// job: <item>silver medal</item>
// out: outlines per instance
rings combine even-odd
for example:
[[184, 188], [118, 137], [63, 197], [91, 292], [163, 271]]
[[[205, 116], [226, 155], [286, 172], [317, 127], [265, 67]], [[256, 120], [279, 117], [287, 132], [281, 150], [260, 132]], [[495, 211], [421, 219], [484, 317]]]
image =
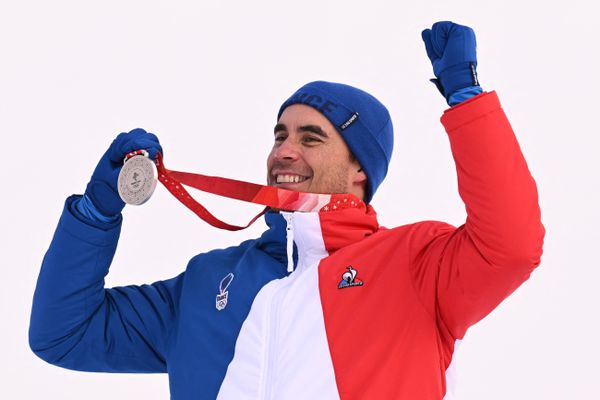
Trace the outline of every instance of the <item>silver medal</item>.
[[132, 205], [140, 205], [146, 202], [152, 195], [156, 187], [158, 174], [156, 166], [153, 160], [144, 155], [136, 155], [126, 160], [118, 176], [118, 192], [122, 200], [126, 203]]

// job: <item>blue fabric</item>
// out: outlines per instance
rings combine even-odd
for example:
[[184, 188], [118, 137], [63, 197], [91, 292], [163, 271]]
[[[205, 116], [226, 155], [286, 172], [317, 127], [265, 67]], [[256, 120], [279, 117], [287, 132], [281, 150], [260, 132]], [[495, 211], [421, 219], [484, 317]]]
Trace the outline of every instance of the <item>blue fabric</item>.
[[[267, 282], [287, 276], [286, 222], [280, 214], [271, 212], [264, 215], [269, 229], [258, 239], [246, 241], [237, 246], [201, 254], [191, 259], [185, 272], [173, 278], [148, 285], [104, 288], [104, 278], [107, 274], [116, 249], [121, 227], [121, 222], [106, 230], [82, 222], [74, 212], [73, 202], [79, 198], [74, 196], [68, 199], [49, 249], [44, 258], [33, 300], [29, 334], [30, 346], [37, 355], [48, 362], [66, 368], [85, 371], [162, 373], [169, 372], [171, 399], [215, 399], [234, 352], [235, 341], [257, 293]], [[221, 280], [231, 272], [235, 275], [228, 289], [230, 293], [226, 312], [217, 311], [215, 304]], [[139, 263], [153, 256], [151, 247], [140, 256]]]
[[436, 79], [432, 80], [449, 103], [450, 96], [460, 89], [479, 85], [476, 70], [477, 65], [476, 46], [476, 38], [473, 29], [448, 21], [443, 21], [434, 23], [431, 29], [422, 30], [422, 38], [425, 44], [427, 54], [432, 64]]
[[87, 186], [85, 194], [91, 201], [97, 210], [105, 216], [110, 217], [116, 216], [121, 212], [125, 205], [118, 194], [117, 185], [119, 172], [123, 164], [124, 158], [128, 153], [138, 150], [144, 149], [148, 151], [150, 158], [155, 159], [157, 152], [162, 152], [162, 148], [159, 143], [158, 138], [153, 134], [138, 128], [133, 130], [128, 133], [121, 133], [116, 137], [97, 165]]
[[285, 108], [294, 104], [303, 104], [313, 107], [327, 118], [341, 135], [367, 175], [367, 185], [365, 197], [365, 202], [370, 202], [378, 187], [386, 176], [393, 149], [393, 125], [388, 111], [384, 105], [371, 95], [357, 88], [344, 84], [320, 81], [316, 81], [304, 85], [282, 104], [277, 116], [278, 121]]
[[111, 223], [116, 222], [120, 217], [117, 215], [109, 217], [105, 216], [99, 211], [95, 207], [87, 195], [83, 195], [80, 199], [76, 200], [73, 205], [82, 216], [86, 218], [95, 222], [104, 223]]
[[482, 93], [482, 88], [479, 86], [472, 86], [466, 88], [460, 89], [451, 94], [449, 98], [448, 103], [450, 106], [454, 106], [473, 97]]
[[105, 222], [98, 219], [88, 216], [89, 212], [88, 210], [79, 210], [79, 204], [83, 196], [79, 195], [74, 195], [69, 198], [68, 204], [69, 211], [74, 218], [85, 224], [105, 231], [110, 230], [121, 224], [122, 218], [121, 213], [114, 217], [116, 219]]

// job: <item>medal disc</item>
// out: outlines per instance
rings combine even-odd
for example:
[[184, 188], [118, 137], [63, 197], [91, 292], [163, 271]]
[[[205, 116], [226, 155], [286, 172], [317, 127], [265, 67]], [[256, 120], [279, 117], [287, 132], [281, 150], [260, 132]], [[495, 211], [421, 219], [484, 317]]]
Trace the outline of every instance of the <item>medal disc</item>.
[[152, 195], [157, 183], [157, 169], [153, 160], [143, 155], [135, 155], [127, 160], [121, 170], [118, 177], [118, 192], [121, 198], [125, 203], [133, 205], [140, 205], [146, 202]]

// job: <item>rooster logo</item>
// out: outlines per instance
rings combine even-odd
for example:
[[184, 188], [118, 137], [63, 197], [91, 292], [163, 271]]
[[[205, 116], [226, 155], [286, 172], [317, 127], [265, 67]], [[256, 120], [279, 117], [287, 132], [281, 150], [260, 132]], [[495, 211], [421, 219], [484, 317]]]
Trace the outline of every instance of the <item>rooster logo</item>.
[[359, 272], [350, 265], [346, 267], [347, 271], [342, 274], [342, 279], [338, 285], [339, 289], [356, 286], [363, 286], [363, 281], [356, 279], [356, 275]]

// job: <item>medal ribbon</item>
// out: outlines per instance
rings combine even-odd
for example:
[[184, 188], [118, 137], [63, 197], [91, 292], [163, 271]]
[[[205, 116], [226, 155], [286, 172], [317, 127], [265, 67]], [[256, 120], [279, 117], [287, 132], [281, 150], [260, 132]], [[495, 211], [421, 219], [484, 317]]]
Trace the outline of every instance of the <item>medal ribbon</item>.
[[[158, 152], [155, 162], [157, 168], [159, 181], [182, 203], [202, 219], [211, 225], [218, 228], [235, 231], [247, 228], [270, 208], [291, 211], [302, 211], [306, 212], [334, 210], [338, 208], [359, 207], [363, 203], [354, 196], [347, 194], [325, 194], [298, 192], [231, 179], [169, 170], [164, 165], [162, 155]], [[268, 206], [257, 215], [245, 226], [239, 226], [226, 223], [213, 216], [208, 210], [194, 199], [183, 186], [184, 185], [206, 192], [230, 198]]]

